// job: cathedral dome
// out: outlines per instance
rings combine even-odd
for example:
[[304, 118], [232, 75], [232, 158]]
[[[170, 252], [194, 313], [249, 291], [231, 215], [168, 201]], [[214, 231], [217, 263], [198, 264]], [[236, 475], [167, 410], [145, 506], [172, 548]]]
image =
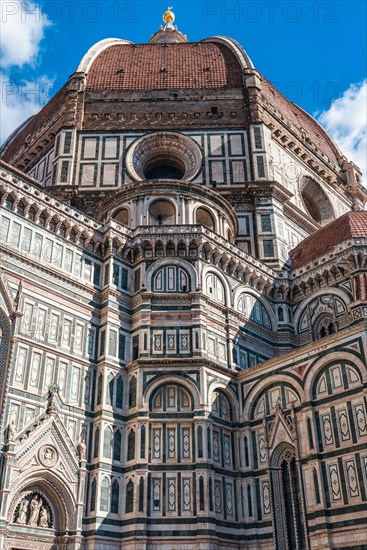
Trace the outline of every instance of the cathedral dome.
[[293, 271], [307, 265], [331, 252], [336, 246], [353, 239], [361, 239], [365, 242], [367, 231], [367, 211], [357, 211], [344, 214], [304, 240], [290, 252], [291, 266]]
[[103, 50], [92, 63], [88, 71], [86, 81], [86, 90], [96, 91], [101, 90], [111, 90], [128, 91], [170, 89], [199, 89], [236, 87], [242, 85], [242, 73], [240, 64], [232, 52], [223, 45], [207, 42], [196, 43], [150, 44], [117, 44]]
[[[93, 183], [82, 181], [81, 168], [72, 171], [68, 158], [60, 159], [60, 166], [45, 176], [39, 176], [39, 166], [47, 154], [57, 155], [61, 134], [70, 131], [76, 133], [72, 154], [80, 154], [79, 139], [81, 148], [85, 133], [136, 133], [136, 139], [148, 133], [165, 131], [187, 133], [193, 130], [216, 131], [220, 128], [248, 129], [253, 125], [263, 124], [272, 138], [330, 185], [346, 181], [347, 161], [331, 138], [315, 119], [285, 97], [264, 77], [257, 71], [243, 47], [233, 39], [219, 36], [210, 37], [198, 42], [189, 42], [169, 20], [146, 44], [137, 44], [118, 38], [109, 38], [96, 43], [89, 49], [68, 81], [46, 106], [10, 136], [0, 151], [0, 158], [48, 185], [65, 184], [86, 189], [94, 186], [94, 176], [86, 176], [93, 179]], [[115, 178], [98, 176], [100, 188], [114, 187]], [[127, 181], [121, 174], [130, 171], [121, 159], [116, 186]], [[269, 162], [269, 170], [262, 177], [272, 179], [273, 160], [256, 157], [252, 162]], [[122, 160], [131, 142], [121, 136], [120, 141], [124, 140], [124, 151], [119, 153]], [[247, 163], [247, 174], [239, 176], [241, 183], [252, 178]], [[361, 179], [357, 169], [356, 182], [357, 188]], [[219, 175], [217, 184], [225, 176]], [[170, 11], [166, 17], [173, 18]]]

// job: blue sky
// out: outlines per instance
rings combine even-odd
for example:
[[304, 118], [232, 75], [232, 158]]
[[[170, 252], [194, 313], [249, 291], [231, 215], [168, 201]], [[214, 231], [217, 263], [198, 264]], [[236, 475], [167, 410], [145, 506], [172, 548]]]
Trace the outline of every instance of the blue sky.
[[[244, 47], [258, 70], [275, 83], [282, 93], [322, 121], [350, 157], [355, 153], [355, 162], [361, 164], [366, 157], [366, 114], [365, 110], [367, 61], [367, 41], [366, 37], [367, 3], [363, 0], [303, 0], [298, 2], [278, 0], [223, 2], [206, 0], [201, 2], [176, 0], [172, 5], [178, 27], [192, 41], [215, 35], [225, 35], [237, 39]], [[39, 1], [1, 0], [2, 82], [2, 119], [1, 140], [20, 122], [44, 104], [48, 97], [52, 96], [76, 69], [80, 60], [91, 45], [106, 37], [120, 37], [136, 42], [147, 42], [162, 22], [161, 17], [168, 4], [160, 1], [78, 0]]]

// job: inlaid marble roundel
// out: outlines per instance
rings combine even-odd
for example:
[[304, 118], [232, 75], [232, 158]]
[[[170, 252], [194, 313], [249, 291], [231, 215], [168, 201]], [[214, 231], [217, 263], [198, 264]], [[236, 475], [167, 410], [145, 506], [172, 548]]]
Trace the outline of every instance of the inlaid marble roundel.
[[44, 467], [50, 468], [55, 466], [58, 460], [58, 454], [56, 450], [53, 446], [49, 445], [46, 445], [41, 448], [39, 452], [39, 459], [41, 463]]
[[126, 168], [131, 178], [136, 181], [145, 181], [151, 179], [179, 179], [183, 181], [192, 181], [197, 175], [201, 168], [202, 162], [202, 153], [197, 143], [188, 137], [183, 135], [171, 132], [156, 132], [144, 136], [136, 140], [130, 147], [126, 156]]

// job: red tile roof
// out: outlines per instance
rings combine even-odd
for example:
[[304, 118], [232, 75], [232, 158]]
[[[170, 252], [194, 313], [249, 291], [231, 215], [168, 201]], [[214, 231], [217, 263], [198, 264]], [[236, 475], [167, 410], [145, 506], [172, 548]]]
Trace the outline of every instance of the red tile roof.
[[46, 124], [51, 121], [54, 116], [65, 106], [66, 97], [68, 88], [66, 83], [47, 104], [37, 113], [33, 116], [29, 122], [15, 137], [5, 149], [1, 157], [6, 162], [11, 161], [12, 157], [18, 153], [23, 147], [28, 136], [36, 134]]
[[[224, 45], [207, 41], [194, 43], [149, 44], [115, 44], [101, 51], [94, 60], [87, 75], [86, 90], [90, 92], [111, 91], [136, 91], [174, 89], [189, 89], [193, 90], [220, 89], [244, 86], [241, 66], [232, 51]], [[274, 106], [298, 129], [304, 128], [308, 136], [324, 154], [335, 162], [339, 154], [331, 139], [312, 117], [283, 96], [269, 81], [263, 77], [263, 93]], [[37, 114], [30, 121], [4, 150], [2, 158], [8, 163], [22, 148], [27, 136], [36, 134], [61, 108], [67, 94], [66, 84], [47, 105]]]
[[290, 252], [291, 268], [293, 270], [297, 269], [313, 261], [329, 252], [337, 245], [352, 238], [367, 238], [367, 211], [357, 211], [347, 213], [338, 218], [308, 237], [300, 243]]
[[177, 89], [200, 89], [221, 88], [242, 86], [243, 82], [241, 67], [234, 55], [227, 47], [217, 44], [204, 42], [200, 43], [147, 44], [119, 44], [108, 47], [98, 55], [88, 72], [86, 89], [94, 91], [105, 90], [121, 90], [125, 91], [142, 90]]
[[274, 105], [291, 123], [299, 129], [303, 128], [306, 132], [305, 137], [310, 139], [325, 155], [335, 162], [341, 155], [331, 138], [318, 122], [301, 108], [289, 100], [276, 89], [266, 78], [262, 77], [263, 81], [262, 86], [262, 91], [270, 103]]

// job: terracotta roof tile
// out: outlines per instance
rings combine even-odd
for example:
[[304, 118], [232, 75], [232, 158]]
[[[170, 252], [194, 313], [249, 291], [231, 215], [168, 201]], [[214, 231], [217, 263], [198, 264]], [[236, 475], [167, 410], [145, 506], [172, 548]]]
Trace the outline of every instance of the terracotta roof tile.
[[106, 90], [119, 90], [128, 91], [139, 90], [178, 89], [183, 88], [190, 89], [221, 88], [242, 86], [243, 82], [241, 68], [235, 57], [229, 49], [220, 44], [207, 43], [175, 43], [167, 45], [157, 44], [120, 44], [114, 45], [101, 52], [93, 63], [88, 73], [86, 89], [91, 91]]
[[325, 155], [335, 162], [340, 155], [335, 145], [327, 133], [314, 118], [305, 112], [298, 106], [290, 101], [275, 88], [267, 79], [262, 76], [263, 82], [262, 86], [264, 94], [270, 102], [295, 126], [299, 129], [303, 128], [306, 132], [306, 137], [310, 138]]
[[367, 238], [367, 211], [357, 211], [347, 213], [338, 218], [308, 237], [300, 243], [290, 252], [291, 267], [292, 271], [313, 261], [329, 252], [338, 244], [353, 238]]
[[25, 127], [18, 134], [5, 150], [1, 157], [5, 162], [9, 162], [15, 154], [16, 155], [22, 149], [28, 136], [36, 134], [44, 125], [52, 119], [55, 114], [65, 106], [66, 97], [68, 88], [66, 83], [47, 104], [37, 113], [33, 117]]

